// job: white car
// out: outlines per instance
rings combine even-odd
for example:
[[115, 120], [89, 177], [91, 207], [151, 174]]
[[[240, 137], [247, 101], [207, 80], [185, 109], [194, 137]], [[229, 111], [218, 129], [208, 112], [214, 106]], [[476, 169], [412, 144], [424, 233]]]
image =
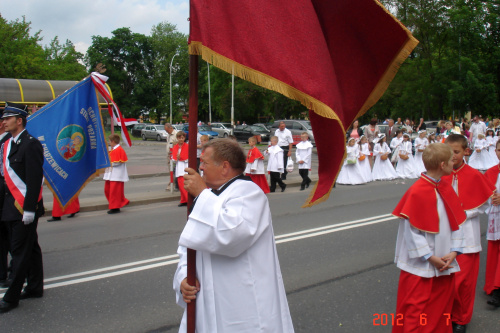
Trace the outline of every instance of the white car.
[[225, 138], [233, 134], [233, 131], [230, 123], [211, 123], [211, 127], [212, 131], [214, 131], [218, 133], [218, 137], [223, 138]]
[[141, 130], [141, 134], [142, 140], [146, 141], [148, 139], [154, 139], [158, 141], [166, 140], [168, 136], [168, 134], [165, 130], [163, 125], [148, 125], [143, 129]]

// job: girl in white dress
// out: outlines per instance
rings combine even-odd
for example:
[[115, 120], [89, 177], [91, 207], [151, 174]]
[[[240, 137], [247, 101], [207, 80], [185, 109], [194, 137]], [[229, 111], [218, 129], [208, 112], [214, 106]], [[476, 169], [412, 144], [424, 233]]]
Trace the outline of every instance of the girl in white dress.
[[415, 140], [414, 144], [415, 150], [415, 158], [414, 156], [415, 164], [415, 168], [418, 174], [422, 174], [421, 173], [426, 171], [422, 158], [422, 155], [424, 150], [428, 145], [429, 144], [428, 140], [425, 136], [426, 134], [426, 130], [422, 130], [418, 132], [419, 136]]
[[495, 149], [496, 143], [498, 139], [499, 138], [494, 135], [494, 133], [493, 129], [489, 128], [488, 128], [486, 132], [486, 138], [485, 138], [488, 148], [488, 165], [487, 169], [499, 164], [499, 161], [496, 154]]
[[347, 146], [346, 145], [347, 156], [345, 160], [336, 182], [339, 184], [354, 185], [367, 183], [363, 176], [362, 171], [358, 162], [360, 151], [355, 139], [351, 137], [349, 138]]
[[386, 142], [386, 138], [384, 134], [380, 134], [374, 147], [373, 154], [375, 158], [374, 167], [373, 165], [372, 174], [373, 180], [390, 180], [398, 178], [398, 176], [389, 158], [388, 158], [391, 151], [389, 147]]
[[478, 134], [478, 138], [474, 142], [473, 152], [469, 159], [469, 165], [474, 168], [478, 170], [484, 170], [488, 169], [488, 163], [489, 159], [488, 152], [487, 148], [488, 148], [485, 138], [484, 134]]
[[399, 152], [399, 160], [396, 167], [396, 172], [400, 178], [412, 179], [420, 177], [415, 168], [415, 164], [414, 159], [412, 153], [412, 145], [409, 134], [404, 133], [403, 137], [403, 141], [400, 147]]
[[363, 134], [360, 138], [359, 144], [360, 148], [360, 156], [358, 159], [358, 161], [364, 177], [367, 182], [371, 182], [373, 179], [372, 180], [371, 168], [369, 158], [370, 155], [369, 144], [367, 139]]
[[396, 131], [396, 136], [391, 140], [390, 145], [392, 152], [391, 162], [392, 162], [394, 166], [398, 161], [399, 159], [399, 150], [401, 145], [403, 141], [403, 133], [400, 129]]

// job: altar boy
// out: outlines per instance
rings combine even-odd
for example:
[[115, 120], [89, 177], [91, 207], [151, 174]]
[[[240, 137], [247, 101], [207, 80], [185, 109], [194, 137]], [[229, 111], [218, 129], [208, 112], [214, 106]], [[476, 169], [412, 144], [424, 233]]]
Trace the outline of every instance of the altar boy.
[[441, 181], [441, 177], [452, 173], [453, 166], [451, 149], [445, 143], [430, 144], [423, 152], [423, 161], [427, 171], [407, 191], [392, 213], [400, 219], [396, 248], [395, 262], [401, 270], [399, 281], [396, 313], [402, 320], [393, 326], [393, 332], [417, 331], [422, 332], [452, 332], [450, 317], [453, 303], [455, 273], [460, 270], [455, 257], [462, 252], [463, 232], [459, 227], [466, 219], [466, 215], [454, 190], [448, 183]]
[[109, 207], [108, 214], [112, 214], [119, 213], [121, 207], [129, 204], [129, 200], [124, 197], [124, 183], [129, 181], [126, 163], [128, 160], [127, 156], [124, 150], [120, 145], [120, 136], [117, 134], [110, 134], [109, 139], [111, 148], [110, 157], [111, 167], [107, 168], [103, 178], [105, 181], [105, 195], [109, 203]]
[[468, 147], [468, 142], [465, 136], [457, 134], [449, 134], [444, 143], [449, 145], [453, 152], [453, 170], [451, 175], [443, 176], [442, 180], [449, 183], [453, 188], [457, 194], [467, 217], [466, 221], [460, 226], [464, 233], [463, 254], [456, 258], [460, 268], [460, 272], [455, 273], [455, 294], [451, 318], [455, 332], [465, 332], [466, 326], [471, 320], [473, 312], [475, 293], [479, 269], [479, 254], [481, 250], [481, 235], [479, 215], [485, 212], [488, 207], [488, 200], [493, 194], [495, 190], [495, 186], [489, 183], [485, 176], [475, 169], [471, 167], [464, 162], [464, 156]]

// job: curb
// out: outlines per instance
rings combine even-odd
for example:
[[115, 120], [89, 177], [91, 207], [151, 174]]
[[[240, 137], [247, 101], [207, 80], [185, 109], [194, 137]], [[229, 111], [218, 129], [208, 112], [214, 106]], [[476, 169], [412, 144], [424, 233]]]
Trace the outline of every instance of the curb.
[[[167, 192], [163, 195], [159, 195], [154, 197], [138, 199], [130, 199], [130, 203], [126, 207], [138, 206], [156, 203], [166, 202], [170, 202], [180, 200], [180, 193], [175, 191], [173, 195], [170, 195], [170, 192]], [[109, 210], [108, 204], [102, 201], [99, 201], [104, 203], [81, 205], [80, 208], [80, 212], [87, 212], [105, 210]], [[294, 187], [299, 187], [302, 181], [292, 181], [287, 184], [287, 188]], [[46, 217], [51, 216], [52, 209], [46, 209], [45, 214]], [[138, 178], [146, 178], [148, 175], [134, 175]], [[316, 177], [311, 177], [312, 182], [318, 182]], [[156, 175], [162, 175], [161, 173]], [[151, 174], [148, 176], [151, 177]]]

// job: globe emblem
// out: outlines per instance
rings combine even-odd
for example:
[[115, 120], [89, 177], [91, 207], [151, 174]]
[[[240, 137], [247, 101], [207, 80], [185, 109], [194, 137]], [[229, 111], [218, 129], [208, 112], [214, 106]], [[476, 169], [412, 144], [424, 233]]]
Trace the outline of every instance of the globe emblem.
[[63, 128], [59, 133], [57, 137], [57, 148], [60, 155], [66, 160], [70, 162], [77, 162], [81, 160], [85, 153], [86, 147], [86, 138], [84, 130], [81, 126], [75, 125], [70, 125]]

